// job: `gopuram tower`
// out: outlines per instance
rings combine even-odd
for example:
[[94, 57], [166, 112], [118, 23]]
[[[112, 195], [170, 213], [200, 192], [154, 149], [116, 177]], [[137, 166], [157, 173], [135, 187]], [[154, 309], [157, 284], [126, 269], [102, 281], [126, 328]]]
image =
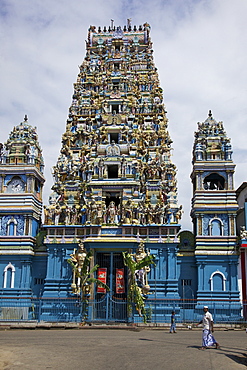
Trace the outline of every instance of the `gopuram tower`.
[[[45, 266], [44, 255], [37, 250], [36, 245], [36, 237], [41, 225], [42, 211], [42, 193], [45, 180], [43, 175], [44, 165], [41, 148], [38, 141], [37, 129], [29, 124], [27, 116], [25, 116], [24, 121], [14, 127], [5, 143], [0, 145], [0, 268], [2, 272], [0, 279], [0, 291], [2, 296], [8, 296], [12, 297], [19, 296], [30, 297], [34, 294], [37, 294], [40, 288], [40, 270], [33, 274], [33, 270], [38, 262]], [[1, 312], [0, 319], [9, 319], [22, 317], [28, 319], [28, 307], [10, 308], [8, 303], [6, 307], [1, 307]]]
[[[197, 295], [198, 303], [205, 302], [210, 303], [210, 299], [219, 299], [215, 306], [224, 307], [224, 300], [234, 300], [235, 303], [239, 302], [239, 295], [237, 267], [238, 263], [236, 224], [236, 219], [238, 207], [234, 187], [234, 175], [235, 165], [232, 159], [232, 148], [222, 122], [217, 122], [213, 117], [211, 111], [205, 121], [198, 124], [198, 129], [195, 133], [195, 138], [193, 152], [193, 168], [191, 176], [193, 187], [193, 194], [191, 215], [193, 221], [195, 240], [195, 256], [198, 273], [198, 288]], [[239, 315], [239, 306], [236, 304], [235, 308]], [[234, 308], [230, 314], [234, 315]], [[223, 314], [228, 315], [227, 310]]]
[[106, 280], [111, 289], [111, 294], [123, 299], [128, 289], [128, 281], [126, 271], [122, 291], [117, 291], [115, 275], [118, 269], [124, 269], [122, 258], [122, 251], [135, 252], [142, 241], [145, 253], [154, 253], [156, 260], [156, 268], [152, 266], [148, 278], [151, 298], [154, 293], [161, 298], [178, 298], [178, 285], [176, 253], [182, 208], [178, 203], [177, 194], [176, 168], [171, 159], [171, 141], [168, 130], [168, 121], [163, 101], [163, 95], [154, 63], [149, 24], [133, 28], [128, 20], [128, 25], [122, 28], [113, 26], [101, 28], [90, 26], [86, 43], [86, 54], [74, 86], [74, 91], [66, 125], [66, 130], [62, 137], [62, 145], [60, 154], [56, 164], [53, 168], [54, 184], [49, 206], [45, 207], [45, 227], [47, 234], [45, 241], [49, 254], [45, 294], [54, 296], [59, 286], [59, 294], [66, 296], [70, 290], [71, 276], [66, 260], [77, 246], [79, 241], [84, 243], [85, 248], [94, 250], [94, 262], [105, 268]]

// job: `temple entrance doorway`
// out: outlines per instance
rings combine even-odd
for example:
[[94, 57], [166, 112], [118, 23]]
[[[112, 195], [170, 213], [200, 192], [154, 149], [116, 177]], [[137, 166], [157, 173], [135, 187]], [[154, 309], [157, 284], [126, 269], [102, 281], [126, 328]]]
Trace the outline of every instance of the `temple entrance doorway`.
[[124, 265], [122, 253], [120, 252], [107, 252], [97, 252], [95, 261], [99, 266], [97, 273], [97, 278], [105, 282], [110, 289], [110, 291], [106, 293], [105, 289], [98, 287], [95, 288], [95, 299], [94, 312], [93, 314], [94, 320], [105, 321], [110, 321], [127, 322], [127, 269]]

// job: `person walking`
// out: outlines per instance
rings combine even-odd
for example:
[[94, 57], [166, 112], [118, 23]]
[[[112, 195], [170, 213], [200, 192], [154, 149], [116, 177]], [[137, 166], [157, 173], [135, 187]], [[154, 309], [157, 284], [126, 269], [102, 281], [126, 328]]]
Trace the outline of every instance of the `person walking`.
[[172, 311], [171, 316], [171, 320], [170, 333], [176, 333], [176, 326], [175, 315], [175, 311]]
[[202, 319], [197, 325], [203, 324], [202, 341], [202, 346], [200, 349], [204, 350], [209, 347], [215, 345], [215, 348], [218, 349], [220, 348], [219, 343], [217, 342], [212, 334], [214, 331], [213, 324], [213, 320], [212, 315], [208, 310], [208, 306], [204, 306], [203, 311], [204, 311], [204, 315]]

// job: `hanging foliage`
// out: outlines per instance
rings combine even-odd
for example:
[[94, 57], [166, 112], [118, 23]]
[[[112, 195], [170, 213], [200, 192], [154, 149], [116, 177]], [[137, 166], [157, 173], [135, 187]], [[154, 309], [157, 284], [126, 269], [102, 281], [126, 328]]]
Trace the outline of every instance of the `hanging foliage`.
[[129, 286], [128, 293], [128, 311], [130, 316], [132, 312], [132, 304], [134, 304], [139, 316], [143, 317], [144, 324], [146, 323], [147, 317], [145, 307], [145, 303], [146, 295], [148, 290], [147, 285], [140, 286], [137, 278], [136, 277], [138, 272], [146, 270], [152, 264], [156, 266], [154, 262], [154, 255], [146, 255], [141, 261], [137, 262], [133, 257], [133, 255], [127, 252], [123, 252], [124, 264], [129, 268], [130, 276]]
[[77, 252], [71, 255], [72, 258], [68, 259], [68, 262], [72, 268], [73, 274], [73, 280], [72, 287], [73, 293], [81, 296], [82, 306], [82, 321], [86, 322], [90, 293], [90, 285], [95, 284], [109, 291], [110, 290], [108, 286], [100, 280], [91, 276], [98, 270], [99, 265], [97, 264], [90, 269], [90, 262], [93, 255], [92, 251], [87, 252], [83, 249], [84, 253], [83, 257], [77, 257], [81, 254], [78, 253], [79, 247]]

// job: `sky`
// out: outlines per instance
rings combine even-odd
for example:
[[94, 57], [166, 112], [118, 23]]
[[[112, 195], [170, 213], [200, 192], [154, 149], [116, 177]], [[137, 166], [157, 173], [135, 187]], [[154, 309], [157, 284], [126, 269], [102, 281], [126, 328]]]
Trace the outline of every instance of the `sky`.
[[56, 163], [61, 147], [61, 137], [65, 130], [68, 111], [71, 104], [74, 83], [79, 72], [79, 67], [85, 56], [85, 43], [89, 26], [109, 26], [113, 18], [115, 27], [127, 25], [127, 19], [131, 17], [132, 25], [138, 25], [148, 22], [151, 27], [151, 38], [153, 43], [154, 57], [164, 95], [164, 100], [169, 121], [168, 127], [173, 144], [173, 161], [177, 167], [178, 194], [179, 204], [183, 205], [184, 214], [181, 221], [182, 229], [192, 230], [190, 214], [192, 187], [190, 176], [192, 169], [192, 152], [194, 133], [197, 129], [197, 122], [204, 122], [210, 109], [216, 121], [223, 121], [226, 132], [231, 141], [233, 152], [233, 160], [236, 165], [235, 182], [236, 190], [247, 178], [246, 172], [247, 166], [246, 130], [247, 110], [247, 35], [246, 27], [247, 2], [243, 0], [141, 0], [90, 0], [0, 0], [0, 142], [5, 142], [14, 126], [19, 124], [27, 113], [31, 125], [36, 126], [45, 162], [45, 175], [46, 179], [43, 201], [47, 204], [53, 182], [51, 170]]

